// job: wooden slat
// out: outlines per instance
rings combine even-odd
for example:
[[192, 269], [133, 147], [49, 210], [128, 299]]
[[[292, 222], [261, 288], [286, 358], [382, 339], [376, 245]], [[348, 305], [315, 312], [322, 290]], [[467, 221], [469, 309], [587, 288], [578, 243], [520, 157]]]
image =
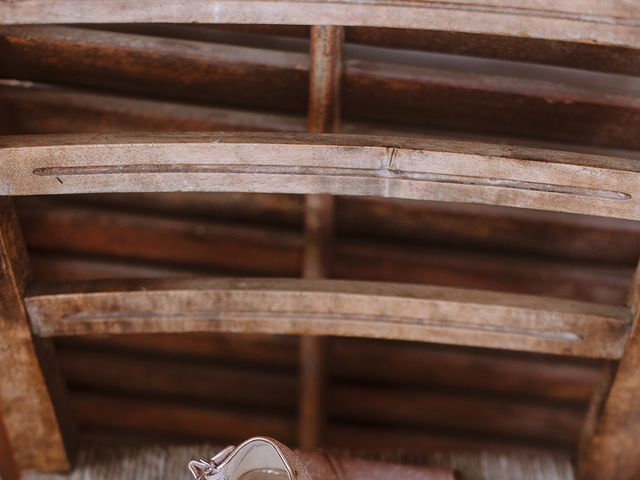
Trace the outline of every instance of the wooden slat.
[[[0, 408], [10, 445], [14, 450], [17, 464], [21, 469], [37, 468], [43, 471], [69, 470], [71, 459], [70, 454], [73, 440], [67, 432], [63, 410], [55, 411], [53, 403], [55, 391], [49, 392], [44, 367], [51, 375], [56, 366], [50, 363], [41, 366], [22, 298], [28, 273], [28, 262], [12, 203], [9, 198], [0, 198], [0, 370]], [[51, 358], [43, 355], [43, 361], [51, 362]], [[53, 386], [55, 379], [49, 378], [49, 385]]]
[[[542, 64], [596, 71], [635, 75], [640, 74], [640, 62], [632, 48], [610, 46], [499, 35], [465, 33], [453, 31], [422, 30], [399, 28], [358, 27], [346, 27], [345, 38], [347, 44], [443, 53], [537, 64]], [[111, 31], [202, 41], [214, 43], [233, 38], [233, 43], [251, 46], [264, 46], [266, 41], [270, 46], [281, 45], [293, 51], [305, 51], [304, 43], [309, 36], [309, 27], [300, 25], [271, 25], [249, 24], [219, 25], [141, 24], [110, 24], [97, 27]]]
[[[120, 115], [123, 122], [146, 124], [161, 129], [207, 128], [218, 123], [226, 129], [244, 120], [249, 128], [262, 118], [259, 113], [224, 112], [219, 108], [207, 112], [202, 103], [228, 107], [290, 112], [302, 116], [307, 104], [307, 86], [310, 66], [308, 54], [263, 48], [170, 39], [66, 27], [7, 27], [1, 29], [0, 60], [5, 60], [1, 72], [4, 77], [53, 82], [130, 94], [198, 103], [198, 107], [164, 105], [154, 112], [153, 105], [142, 102], [139, 110], [133, 109], [134, 100], [124, 99], [122, 105], [111, 107], [111, 115]], [[548, 73], [542, 81], [507, 72], [496, 74], [451, 69], [392, 63], [387, 59], [361, 61], [357, 56], [344, 62], [344, 113], [347, 120], [403, 126], [401, 130], [416, 129], [454, 130], [458, 132], [508, 136], [632, 149], [640, 148], [637, 132], [640, 121], [640, 104], [635, 91], [623, 87], [625, 81], [608, 79], [605, 87], [586, 87]], [[300, 124], [287, 116], [262, 113], [264, 129], [275, 130], [290, 126], [299, 129]], [[83, 108], [80, 99], [60, 107], [62, 112], [75, 107], [84, 117], [97, 100]], [[26, 105], [16, 108], [19, 112], [34, 106], [35, 98], [23, 100]], [[161, 120], [172, 112], [177, 116], [175, 125]], [[30, 121], [37, 126], [46, 121], [37, 117]], [[88, 128], [77, 119], [76, 123], [82, 132]]]
[[[547, 442], [566, 448], [574, 447], [586, 404], [576, 405], [541, 401], [535, 398], [519, 398], [482, 394], [462, 389], [439, 389], [433, 386], [402, 388], [390, 388], [385, 384], [368, 383], [362, 379], [354, 384], [332, 380], [329, 387], [330, 411], [333, 422], [386, 426], [390, 428], [416, 428], [426, 434], [429, 430], [468, 432], [472, 435], [519, 438], [521, 442]], [[82, 397], [85, 393], [117, 394], [123, 397], [171, 401], [185, 409], [195, 403], [206, 405], [212, 409], [236, 408], [247, 409], [269, 415], [292, 415], [296, 408], [296, 377], [293, 371], [285, 372], [216, 362], [212, 364], [192, 359], [165, 358], [117, 351], [92, 351], [87, 348], [68, 348], [61, 351], [61, 364], [72, 395]], [[505, 417], [501, 412], [508, 410], [513, 414]]]
[[304, 131], [304, 119], [299, 116], [198, 106], [95, 92], [42, 84], [32, 84], [28, 82], [0, 81], [0, 104], [2, 111], [0, 118], [0, 127], [2, 134], [47, 133], [96, 133], [138, 131], [203, 131], [207, 130], [224, 131]]
[[62, 337], [54, 340], [62, 353], [67, 350], [96, 351], [106, 351], [117, 357], [119, 354], [140, 357], [146, 356], [153, 358], [166, 357], [182, 361], [198, 362], [209, 366], [216, 365], [236, 365], [251, 368], [259, 367], [280, 372], [287, 372], [294, 375], [298, 368], [298, 338], [294, 336], [276, 335], [227, 334], [223, 333], [209, 334], [185, 334], [180, 335], [166, 334], [145, 334], [108, 336]]
[[81, 427], [86, 431], [116, 431], [126, 432], [129, 436], [134, 433], [153, 434], [166, 438], [189, 440], [213, 438], [220, 442], [237, 442], [255, 435], [258, 431], [267, 436], [278, 438], [289, 444], [294, 443], [295, 429], [293, 420], [285, 415], [264, 414], [252, 412], [246, 409], [228, 408], [213, 409], [201, 404], [187, 405], [155, 398], [142, 398], [113, 394], [89, 393], [77, 393], [70, 399], [73, 412]]
[[349, 280], [364, 280], [426, 284], [530, 294], [608, 304], [624, 305], [629, 282], [633, 274], [632, 268], [612, 268], [605, 265], [564, 262], [524, 255], [520, 256], [482, 251], [475, 252], [460, 248], [451, 249], [446, 247], [413, 245], [394, 246], [390, 243], [375, 243], [352, 241], [338, 244], [333, 267], [334, 277]]
[[390, 390], [399, 389], [440, 389], [444, 391], [460, 391], [472, 395], [482, 395], [506, 398], [526, 399], [532, 403], [536, 401], [578, 406], [582, 407], [587, 404], [600, 379], [600, 370], [595, 362], [567, 358], [547, 357], [522, 353], [468, 349], [400, 342], [338, 338], [331, 341], [329, 351], [329, 374], [334, 381], [379, 384]]
[[611, 380], [610, 388], [601, 395], [602, 400], [596, 408], [592, 438], [583, 445], [579, 475], [581, 480], [593, 480], [605, 478], [614, 478], [622, 480], [636, 479], [640, 474], [640, 458], [637, 454], [637, 440], [640, 434], [640, 420], [637, 409], [640, 401], [640, 384], [638, 373], [640, 361], [640, 273], [640, 267], [632, 283], [630, 304], [633, 315], [633, 325], [620, 363]]
[[[233, 223], [214, 221], [220, 215], [215, 205], [195, 207], [193, 202], [184, 202], [185, 211], [176, 203], [165, 205], [167, 216], [160, 215], [148, 202], [154, 199], [161, 205], [161, 199], [153, 196], [143, 202], [139, 195], [131, 199], [133, 203], [112, 202], [85, 204], [81, 195], [69, 202], [53, 202], [64, 197], [51, 197], [44, 200], [20, 199], [18, 211], [32, 257], [35, 279], [39, 281], [61, 281], [140, 277], [170, 277], [199, 274], [222, 275], [299, 276], [302, 259], [302, 234], [293, 230], [237, 223], [242, 218], [232, 217]], [[335, 254], [331, 266], [334, 276], [345, 279], [419, 283], [532, 294], [624, 306], [633, 267], [610, 265], [606, 262], [576, 262], [530, 255], [497, 253], [491, 248], [472, 251], [461, 247], [445, 247], [428, 243], [414, 244], [337, 237], [334, 243]], [[602, 243], [591, 243], [592, 249], [608, 249], [609, 242], [603, 239]], [[576, 238], [588, 239], [578, 231], [567, 240], [574, 243]], [[222, 218], [226, 215], [226, 202], [221, 202]], [[486, 219], [484, 231], [492, 224]], [[274, 216], [273, 212], [265, 215], [264, 220]], [[189, 211], [199, 214], [189, 219]], [[246, 206], [235, 209], [239, 214]]]
[[198, 134], [66, 135], [3, 137], [0, 141], [0, 195], [21, 195], [103, 192], [174, 191], [239, 191], [273, 193], [322, 193], [465, 202], [513, 206], [636, 219], [640, 218], [638, 202], [640, 169], [632, 161], [565, 152], [450, 141], [330, 135], [202, 133]]
[[120, 350], [92, 351], [76, 344], [76, 348], [62, 348], [58, 356], [63, 374], [71, 391], [86, 391], [113, 392], [134, 396], [139, 395], [173, 399], [184, 404], [195, 401], [211, 403], [213, 405], [252, 409], [257, 412], [287, 412], [293, 416], [296, 407], [297, 393], [297, 382], [294, 370], [287, 371], [275, 370], [267, 366], [248, 366], [236, 365], [224, 358], [214, 364], [196, 358], [180, 359], [170, 356], [147, 355]]
[[418, 391], [406, 389], [394, 389], [366, 386], [337, 386], [329, 389], [330, 418], [337, 421], [401, 428], [439, 429], [445, 431], [461, 431], [488, 436], [521, 438], [533, 442], [546, 442], [567, 447], [575, 446], [585, 412], [571, 407], [523, 401], [477, 396], [469, 392], [448, 392]]
[[613, 359], [620, 357], [629, 327], [629, 312], [624, 308], [534, 297], [435, 287], [323, 280], [261, 280], [243, 279], [225, 280], [203, 279], [199, 280], [140, 280], [125, 282], [95, 282], [34, 292], [27, 298], [27, 308], [35, 330], [44, 337], [54, 336], [127, 333], [193, 332], [197, 331], [329, 335], [397, 339], [509, 349]]
[[145, 22], [212, 23], [369, 26], [414, 28], [508, 35], [530, 37], [619, 46], [639, 47], [640, 41], [637, 31], [640, 14], [636, 5], [618, 0], [601, 1], [585, 0], [578, 2], [544, 0], [529, 8], [522, 8], [520, 3], [484, 0], [471, 3], [445, 2], [441, 1], [417, 5], [399, 1], [383, 3], [346, 0], [332, 4], [330, 9], [324, 2], [317, 1], [301, 3], [294, 1], [224, 1], [206, 0], [186, 2], [178, 5], [168, 1], [109, 2], [102, 0], [21, 0], [0, 5], [0, 23], [9, 24], [40, 23], [122, 23]]
[[48, 251], [73, 252], [91, 257], [104, 257], [129, 262], [128, 271], [143, 270], [147, 261], [147, 275], [152, 274], [153, 261], [157, 272], [191, 273], [201, 271], [209, 273], [232, 272], [254, 275], [299, 276], [302, 260], [302, 240], [300, 235], [288, 229], [270, 229], [220, 222], [197, 222], [169, 217], [161, 218], [140, 214], [127, 214], [123, 212], [72, 207], [68, 205], [52, 205], [48, 208], [40, 202], [21, 202], [19, 209], [21, 220], [25, 226], [25, 235], [30, 248]]
[[[550, 357], [530, 354], [400, 342], [339, 338], [331, 338], [328, 344], [329, 375], [334, 382], [376, 384], [386, 388], [439, 389], [447, 391], [456, 390], [490, 396], [496, 396], [584, 407], [589, 401], [600, 380], [599, 362], [589, 361], [556, 356]], [[259, 368], [294, 374], [298, 365], [297, 338], [283, 335], [216, 334], [161, 334], [121, 335], [109, 337], [64, 337], [56, 339], [58, 350], [62, 356], [76, 352], [100, 353], [112, 357], [150, 358], [154, 359], [169, 358], [181, 363], [190, 362], [207, 365], [214, 369], [229, 365], [252, 369]], [[70, 361], [72, 372], [77, 368], [89, 375], [92, 367]]]
[[[467, 250], [487, 250], [598, 262], [628, 266], [631, 273], [640, 255], [640, 223], [607, 218], [488, 206], [401, 200], [347, 197], [339, 197], [337, 201], [337, 212], [336, 225], [338, 235], [353, 237], [380, 238], [396, 241], [411, 239], [411, 243], [444, 246], [458, 246]], [[162, 194], [158, 195], [148, 201], [160, 202]], [[135, 201], [143, 201], [138, 194]]]
[[574, 43], [570, 41], [552, 41], [527, 37], [465, 33], [452, 31], [414, 30], [395, 28], [350, 27], [346, 29], [346, 41], [360, 44], [454, 54], [551, 65], [632, 75], [640, 75], [640, 61], [633, 48], [581, 43]]
[[[631, 274], [640, 255], [640, 223], [615, 219], [490, 206], [354, 197], [337, 197], [336, 232], [339, 237], [377, 239], [396, 242], [443, 247], [462, 247], [466, 250], [499, 252], [584, 261], [626, 266]], [[295, 195], [212, 193], [181, 193], [80, 195], [67, 198], [75, 209], [95, 208], [91, 215], [115, 214], [114, 209], [120, 212], [153, 214], [154, 218], [169, 216], [190, 219], [194, 222], [204, 220], [291, 227], [299, 229], [303, 223], [304, 197]], [[39, 215], [52, 208], [63, 214], [61, 206], [56, 209], [56, 196], [35, 202], [16, 199], [21, 218], [29, 213]], [[30, 228], [45, 221], [31, 217]], [[77, 223], [75, 227], [81, 230], [87, 226]], [[50, 238], [51, 231], [43, 237]]]

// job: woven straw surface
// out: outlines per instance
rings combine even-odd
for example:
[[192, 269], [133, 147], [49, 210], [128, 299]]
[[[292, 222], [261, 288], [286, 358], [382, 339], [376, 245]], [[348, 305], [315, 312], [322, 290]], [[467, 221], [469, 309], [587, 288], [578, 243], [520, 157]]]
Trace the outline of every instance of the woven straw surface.
[[[190, 480], [190, 475], [186, 469], [187, 462], [194, 458], [210, 456], [221, 448], [207, 445], [185, 446], [126, 446], [116, 447], [90, 443], [81, 450], [76, 467], [71, 475], [48, 475], [31, 473], [26, 476], [26, 480], [183, 480]], [[418, 463], [437, 466], [449, 466], [457, 470], [464, 480], [574, 480], [571, 462], [566, 457], [529, 453], [502, 453], [490, 452], [468, 453], [437, 453], [433, 452], [419, 459], [411, 459], [411, 463]], [[407, 461], [405, 456], [389, 454], [384, 456], [383, 461]]]

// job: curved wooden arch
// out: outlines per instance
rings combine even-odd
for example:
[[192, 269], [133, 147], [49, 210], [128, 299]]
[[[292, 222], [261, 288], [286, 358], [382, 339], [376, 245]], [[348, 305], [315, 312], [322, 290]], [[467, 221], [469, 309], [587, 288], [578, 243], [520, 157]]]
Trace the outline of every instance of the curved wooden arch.
[[195, 134], [72, 135], [17, 136], [0, 138], [0, 195], [32, 195], [107, 192], [205, 191], [356, 195], [488, 204], [635, 219], [640, 219], [640, 166], [624, 159], [556, 151], [453, 141], [337, 135], [227, 133]]
[[25, 300], [34, 330], [43, 337], [96, 334], [198, 332], [229, 332], [327, 335], [393, 339], [476, 346], [612, 359], [621, 358], [630, 323], [630, 312], [625, 308], [537, 297], [441, 287], [328, 280], [238, 279], [189, 279], [185, 280], [141, 280], [121, 282], [98, 282], [33, 292]]
[[513, 0], [438, 1], [424, 2], [400, 0], [344, 0], [332, 1], [308, 0], [196, 0], [177, 2], [170, 0], [17, 0], [0, 3], [0, 24], [75, 23], [136, 23], [140, 22], [323, 25], [392, 27], [481, 33], [633, 48], [640, 48], [640, 8], [637, 3], [620, 0], [538, 0], [534, 6], [523, 7], [521, 2]]

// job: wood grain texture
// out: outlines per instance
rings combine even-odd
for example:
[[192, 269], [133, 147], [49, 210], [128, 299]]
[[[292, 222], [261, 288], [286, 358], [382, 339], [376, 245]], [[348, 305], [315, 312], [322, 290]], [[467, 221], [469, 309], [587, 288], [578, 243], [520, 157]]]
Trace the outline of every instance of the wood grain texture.
[[[328, 340], [328, 371], [333, 385], [359, 383], [392, 388], [470, 393], [485, 397], [499, 397], [585, 408], [600, 380], [600, 362], [575, 358], [436, 345], [410, 342], [335, 337]], [[293, 336], [214, 333], [210, 334], [138, 334], [134, 335], [62, 337], [55, 340], [67, 376], [77, 384], [91, 383], [92, 361], [78, 361], [83, 354], [87, 360], [98, 354], [103, 360], [94, 365], [105, 365], [105, 374], [104, 381], [127, 381], [122, 376], [115, 378], [118, 369], [114, 367], [113, 380], [109, 380], [111, 368], [108, 359], [120, 358], [116, 363], [132, 359], [152, 369], [153, 361], [163, 362], [175, 361], [182, 365], [206, 366], [211, 375], [225, 375], [228, 369], [235, 368], [253, 375], [256, 369], [272, 372], [279, 385], [283, 376], [294, 377], [298, 366], [298, 338]], [[149, 387], [157, 386], [173, 392], [180, 382], [150, 382]], [[294, 405], [295, 398], [285, 399], [288, 390], [278, 388], [283, 404]], [[200, 388], [214, 396], [214, 385], [206, 382]], [[129, 382], [131, 388], [146, 389], [144, 382]], [[167, 369], [167, 376], [180, 369]], [[102, 380], [93, 379], [97, 387]], [[138, 369], [129, 371], [135, 376]]]
[[69, 335], [216, 331], [258, 333], [330, 335], [410, 340], [541, 352], [609, 359], [619, 358], [628, 332], [629, 314], [628, 309], [552, 299], [435, 287], [323, 280], [259, 280], [245, 279], [223, 280], [203, 279], [199, 280], [139, 280], [127, 282], [92, 282], [49, 290], [34, 291], [26, 300], [29, 314], [36, 332], [44, 337]]
[[[219, 124], [225, 130], [244, 121], [250, 128], [262, 119], [265, 130], [300, 129], [291, 115], [303, 116], [309, 103], [308, 86], [311, 62], [308, 54], [258, 45], [244, 46], [65, 27], [0, 27], [0, 72], [6, 77], [55, 83], [143, 97], [148, 100], [105, 98], [103, 125], [109, 115], [121, 117], [122, 125], [139, 123], [160, 129], [206, 129]], [[342, 91], [344, 117], [349, 122], [375, 122], [387, 128], [398, 127], [401, 132], [430, 129], [512, 137], [629, 149], [639, 149], [640, 102], [635, 91], [623, 88], [623, 80], [609, 81], [603, 86], [586, 85], [547, 73], [544, 77], [533, 78], [508, 71], [487, 72], [432, 65], [433, 61], [394, 61], [379, 52], [364, 59], [354, 55], [344, 61]], [[13, 128], [28, 124], [28, 111], [47, 99], [41, 94], [12, 109], [18, 122]], [[90, 109], [96, 110], [96, 98], [83, 107], [77, 98], [68, 105], [61, 105], [59, 114], [73, 109], [85, 117]], [[192, 103], [198, 106], [150, 104], [150, 98]], [[41, 105], [45, 119], [37, 117], [30, 122], [38, 126], [48, 118], [46, 105]], [[220, 107], [247, 109], [255, 112], [224, 112]], [[76, 118], [77, 133], [88, 129]], [[161, 121], [174, 114], [176, 122]], [[207, 112], [205, 104], [217, 107]]]
[[[540, 400], [536, 398], [493, 395], [460, 389], [441, 389], [434, 385], [393, 388], [375, 380], [375, 374], [368, 372], [368, 376], [351, 383], [332, 378], [327, 391], [329, 395], [330, 423], [388, 426], [392, 429], [413, 427], [422, 432], [454, 430], [480, 436], [513, 438], [524, 444], [541, 444], [546, 441], [551, 445], [568, 450], [574, 446], [584, 412], [584, 405]], [[188, 409], [190, 405], [197, 404], [212, 410], [231, 408], [256, 412], [272, 417], [285, 416], [293, 418], [297, 401], [296, 371], [285, 371], [219, 362], [206, 363], [198, 359], [147, 356], [129, 351], [90, 350], [87, 346], [80, 348], [75, 347], [61, 350], [61, 365], [70, 386], [71, 395], [81, 398], [90, 393], [125, 396], [141, 402], [152, 400], [173, 402], [176, 408]], [[201, 433], [214, 441], [217, 435], [234, 434], [219, 430]], [[508, 410], [514, 414], [504, 417], [503, 410]], [[93, 416], [99, 417], [102, 412], [96, 411]], [[186, 425], [183, 432], [190, 431]]]
[[[312, 133], [334, 133], [339, 131], [342, 70], [342, 52], [344, 33], [343, 27], [325, 26], [312, 26], [310, 34], [310, 57], [308, 131]], [[298, 421], [299, 445], [305, 449], [317, 448], [323, 445], [323, 430], [325, 422], [326, 358], [326, 340], [318, 336], [302, 336], [300, 342], [300, 395]], [[329, 195], [307, 195], [305, 199], [305, 217], [303, 278], [315, 280], [330, 276], [334, 223], [334, 198]]]
[[[494, 253], [499, 252], [580, 261], [609, 266], [624, 266], [630, 280], [640, 253], [640, 224], [633, 221], [501, 207], [418, 201], [352, 197], [337, 197], [336, 232], [339, 237], [377, 240], [389, 243], [389, 249], [396, 241], [441, 248], [447, 247]], [[261, 225], [278, 232], [282, 226], [300, 231], [303, 222], [304, 197], [297, 195], [284, 195], [228, 193], [161, 193], [157, 194], [122, 194], [80, 195], [68, 197], [48, 197], [44, 199], [15, 199], [19, 214], [39, 216], [54, 209], [62, 220], [65, 211], [93, 210], [88, 215], [153, 214], [153, 218], [179, 218], [186, 222], [201, 222]], [[88, 229], [91, 223], [81, 222], [75, 226], [80, 230]], [[31, 229], [44, 220], [34, 219], [27, 224]], [[50, 238], [53, 232], [49, 232], [42, 237]]]
[[564, 2], [540, 1], [528, 8], [522, 8], [520, 3], [485, 0], [470, 3], [441, 1], [424, 4], [417, 4], [398, 1], [384, 3], [376, 1], [361, 2], [346, 0], [332, 3], [330, 8], [322, 1], [307, 2], [287, 1], [233, 1], [193, 0], [176, 5], [167, 0], [159, 1], [146, 0], [137, 2], [93, 0], [58, 0], [54, 1], [32, 0], [20, 0], [0, 3], [0, 24], [48, 23], [125, 23], [148, 22], [317, 25], [330, 25], [396, 27], [509, 35], [528, 37], [610, 45], [638, 47], [640, 43], [638, 32], [638, 20], [640, 16], [637, 5], [624, 0]]
[[[141, 277], [172, 277], [184, 275], [300, 276], [303, 254], [301, 207], [288, 196], [267, 202], [264, 195], [259, 195], [247, 204], [236, 196], [215, 200], [202, 194], [180, 194], [174, 197], [136, 195], [132, 198], [83, 196], [17, 199], [18, 211], [32, 259], [35, 281], [50, 282]], [[394, 223], [377, 222], [379, 229], [366, 234], [366, 239], [357, 238], [357, 230], [345, 229], [345, 219], [338, 224], [343, 233], [335, 238], [331, 271], [335, 277], [344, 279], [418, 283], [531, 294], [606, 304], [625, 305], [628, 289], [634, 270], [632, 266], [610, 264], [611, 250], [619, 247], [610, 237], [589, 234], [578, 228], [559, 238], [549, 237], [544, 255], [528, 253], [527, 242], [512, 253], [501, 253], [503, 232], [521, 231], [519, 238], [536, 235], [546, 224], [529, 232], [523, 225], [524, 217], [498, 227], [492, 219], [475, 209], [478, 216], [468, 225], [477, 224], [476, 240], [449, 246], [414, 235], [416, 242], [404, 238], [393, 241], [379, 236], [395, 227]], [[637, 235], [625, 230], [620, 254], [632, 255]], [[458, 222], [444, 214], [439, 221], [434, 213], [433, 234]], [[578, 238], [582, 249], [591, 252], [586, 260], [567, 259]], [[377, 217], [368, 210], [359, 210], [358, 221], [375, 225]], [[396, 228], [399, 233], [405, 230], [411, 239], [410, 216], [405, 226]], [[338, 217], [347, 210], [344, 198], [339, 202]], [[292, 227], [287, 229], [277, 225], [278, 220]], [[459, 232], [450, 238], [466, 238]], [[561, 215], [578, 221], [578, 216]], [[537, 212], [516, 210], [530, 215]], [[483, 237], [487, 243], [476, 244]]]
[[[423, 30], [400, 28], [361, 27], [346, 27], [345, 40], [347, 44], [443, 53], [565, 67], [596, 71], [635, 75], [640, 74], [640, 63], [634, 50], [630, 48], [513, 36], [470, 33], [441, 30]], [[283, 39], [296, 51], [304, 51], [304, 47], [297, 49], [309, 36], [309, 26], [295, 25], [227, 24], [205, 25], [166, 24], [117, 24], [103, 25], [96, 28], [122, 32], [217, 43], [226, 34], [233, 34], [237, 40], [248, 46], [264, 46], [265, 36], [270, 37], [274, 43]]]
[[427, 51], [459, 55], [465, 55], [514, 61], [563, 66], [581, 69], [636, 75], [640, 74], [640, 61], [633, 48], [549, 40], [524, 37], [430, 30], [413, 30], [398, 28], [351, 27], [346, 29], [346, 41], [359, 44]]
[[4, 426], [4, 423], [0, 414], [0, 477], [4, 480], [20, 480], [20, 472], [14, 457], [14, 454], [9, 441], [8, 435]]
[[[19, 469], [34, 468], [44, 471], [66, 470], [70, 468], [71, 458], [67, 448], [72, 446], [72, 438], [62, 436], [66, 429], [60, 425], [66, 419], [56, 413], [53, 404], [53, 394], [48, 390], [47, 380], [40, 364], [23, 301], [24, 288], [28, 273], [28, 262], [11, 199], [0, 197], [0, 320], [0, 367], [2, 371], [0, 378], [0, 408], [10, 444], [14, 451]], [[53, 368], [53, 364], [43, 366]]]
[[0, 80], [0, 128], [3, 135], [54, 133], [97, 133], [139, 131], [252, 131], [278, 131], [303, 132], [305, 125], [302, 116], [198, 106], [152, 99], [138, 98], [44, 84]]
[[238, 191], [272, 193], [322, 193], [481, 203], [636, 219], [640, 218], [638, 202], [640, 169], [633, 161], [566, 152], [452, 141], [331, 135], [195, 133], [191, 134], [71, 135], [3, 137], [0, 141], [0, 195], [21, 195], [103, 192], [176, 191]]
[[604, 478], [614, 478], [622, 480], [636, 479], [640, 474], [640, 459], [637, 454], [637, 443], [640, 433], [640, 420], [637, 407], [640, 400], [640, 381], [638, 375], [638, 367], [640, 363], [640, 325], [639, 321], [640, 309], [640, 269], [638, 269], [632, 285], [630, 296], [630, 305], [634, 316], [632, 328], [621, 360], [611, 382], [609, 390], [601, 395], [603, 399], [594, 415], [597, 419], [590, 439], [583, 447], [579, 475], [580, 480], [592, 480]]

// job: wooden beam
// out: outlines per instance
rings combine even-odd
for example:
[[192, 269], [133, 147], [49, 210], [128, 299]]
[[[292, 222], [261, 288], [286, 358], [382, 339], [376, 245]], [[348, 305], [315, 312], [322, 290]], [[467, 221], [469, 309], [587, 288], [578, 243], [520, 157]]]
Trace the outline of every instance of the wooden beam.
[[295, 1], [262, 1], [242, 0], [236, 1], [204, 0], [185, 2], [177, 5], [169, 0], [143, 0], [135, 3], [98, 0], [21, 0], [0, 3], [0, 24], [55, 23], [133, 23], [137, 22], [320, 25], [369, 26], [424, 29], [494, 34], [525, 37], [640, 48], [637, 23], [640, 16], [638, 7], [627, 2], [588, 0], [578, 2], [543, 0], [527, 8], [522, 8], [522, 4], [511, 0], [477, 1], [473, 3], [436, 1], [425, 4], [409, 4], [398, 0], [384, 3], [347, 0], [332, 4], [329, 9], [324, 1], [299, 2]]
[[[28, 262], [12, 201], [7, 198], [0, 198], [0, 367], [0, 406], [10, 445], [14, 450], [17, 463], [21, 469], [34, 468], [44, 471], [57, 471], [70, 469], [70, 454], [67, 448], [71, 446], [73, 440], [67, 433], [67, 426], [60, 423], [66, 420], [61, 410], [54, 410], [54, 400], [58, 400], [54, 386], [56, 379], [52, 378], [54, 366], [50, 363], [41, 366], [38, 353], [32, 336], [23, 300], [23, 295], [28, 273]], [[51, 375], [47, 378], [42, 366], [49, 368]]]
[[439, 287], [327, 280], [204, 279], [181, 280], [138, 280], [115, 282], [90, 282], [33, 291], [27, 298], [27, 308], [36, 332], [44, 337], [78, 335], [132, 333], [224, 332], [350, 336], [407, 340], [530, 351], [597, 358], [615, 359], [620, 358], [629, 327], [629, 310], [624, 308], [537, 297]]
[[0, 195], [23, 195], [104, 192], [199, 191], [235, 191], [274, 193], [320, 193], [449, 201], [523, 207], [634, 219], [640, 219], [640, 169], [636, 163], [622, 159], [566, 152], [508, 146], [438, 140], [353, 136], [300, 134], [220, 133], [195, 133], [191, 134], [138, 134], [18, 136], [0, 137]]
[[[473, 391], [485, 396], [520, 399], [549, 404], [569, 405], [584, 409], [600, 380], [600, 361], [515, 352], [509, 352], [382, 340], [340, 338], [330, 338], [328, 370], [333, 382], [348, 384], [355, 382], [392, 388], [408, 388], [466, 392]], [[121, 375], [116, 378], [120, 362], [139, 360], [153, 369], [153, 361], [177, 361], [181, 364], [195, 364], [216, 372], [231, 368], [250, 369], [254, 375], [256, 366], [279, 375], [288, 373], [293, 378], [298, 368], [298, 338], [284, 335], [216, 334], [140, 334], [105, 337], [63, 337], [55, 340], [65, 375], [73, 378], [74, 384], [87, 384], [92, 378], [97, 387], [102, 382], [124, 382], [140, 370], [129, 370], [126, 378]], [[99, 370], [100, 362], [78, 362], [81, 355], [89, 359], [95, 355], [104, 358], [105, 369], [113, 372], [113, 381], [109, 375], [91, 377], [92, 369]], [[182, 381], [167, 380], [167, 389], [181, 390]], [[129, 388], [147, 390], [145, 383], [130, 379]], [[298, 399], [284, 391], [292, 408]], [[179, 375], [179, 368], [167, 368], [159, 369], [163, 372], [175, 371]], [[206, 382], [213, 398], [215, 387]], [[148, 387], [153, 388], [158, 382], [152, 382]], [[140, 378], [148, 374], [140, 372]]]
[[580, 480], [593, 480], [607, 478], [626, 480], [637, 479], [640, 475], [640, 458], [637, 454], [638, 438], [640, 438], [640, 416], [637, 408], [640, 403], [640, 378], [637, 373], [640, 366], [640, 267], [633, 281], [630, 298], [630, 306], [634, 316], [633, 323], [620, 364], [612, 378], [610, 389], [604, 393], [595, 414], [596, 419], [590, 441], [582, 449], [579, 476]]
[[1, 414], [0, 417], [0, 477], [4, 480], [20, 480], [21, 474], [14, 457], [14, 452], [9, 442], [9, 438], [5, 428]]
[[141, 131], [169, 131], [304, 131], [304, 119], [300, 116], [262, 112], [236, 110], [180, 103], [95, 92], [88, 90], [27, 82], [0, 82], [0, 105], [2, 112], [0, 127], [1, 134], [78, 133], [95, 133]]
[[[334, 133], [339, 130], [340, 114], [340, 93], [342, 66], [342, 49], [344, 34], [342, 27], [324, 26], [312, 26], [311, 31], [308, 130], [312, 133]], [[300, 357], [301, 383], [298, 423], [299, 446], [305, 449], [317, 448], [323, 445], [323, 429], [325, 422], [326, 340], [318, 336], [303, 336], [300, 341], [301, 353]], [[331, 248], [334, 225], [334, 198], [329, 195], [310, 195], [305, 198], [305, 245], [303, 277], [314, 280], [329, 276]]]
[[458, 32], [454, 31], [418, 30], [391, 28], [351, 27], [346, 29], [346, 41], [352, 43], [413, 50], [421, 50], [449, 54], [492, 58], [510, 61], [553, 65], [588, 70], [592, 70], [632, 75], [640, 75], [640, 61], [634, 49], [595, 44], [577, 43], [569, 41], [557, 41], [522, 37]]

